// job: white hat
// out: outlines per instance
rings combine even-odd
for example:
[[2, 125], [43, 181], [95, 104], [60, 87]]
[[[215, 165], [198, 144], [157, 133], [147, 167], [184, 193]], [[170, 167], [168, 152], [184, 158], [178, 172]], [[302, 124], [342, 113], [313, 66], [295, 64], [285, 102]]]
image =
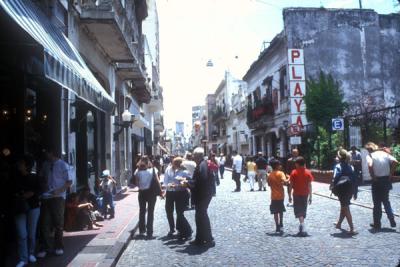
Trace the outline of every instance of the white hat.
[[107, 170], [103, 170], [101, 176], [102, 178], [110, 176], [110, 170], [106, 169]]

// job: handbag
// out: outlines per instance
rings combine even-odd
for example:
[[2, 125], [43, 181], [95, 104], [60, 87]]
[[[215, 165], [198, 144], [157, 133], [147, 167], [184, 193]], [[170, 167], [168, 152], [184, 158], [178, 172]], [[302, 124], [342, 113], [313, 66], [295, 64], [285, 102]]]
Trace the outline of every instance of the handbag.
[[341, 175], [343, 176], [340, 176], [337, 182], [333, 184], [332, 189], [331, 189], [333, 194], [337, 196], [345, 187], [351, 183], [351, 180], [349, 176]]
[[150, 192], [156, 196], [161, 195], [162, 193], [162, 191], [160, 187], [159, 182], [156, 176], [155, 170], [153, 167], [153, 173], [151, 182], [150, 187]]

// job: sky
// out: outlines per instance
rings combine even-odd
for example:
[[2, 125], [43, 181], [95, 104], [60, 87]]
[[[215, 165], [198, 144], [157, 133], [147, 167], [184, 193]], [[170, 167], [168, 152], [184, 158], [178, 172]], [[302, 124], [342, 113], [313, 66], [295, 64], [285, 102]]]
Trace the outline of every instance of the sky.
[[[214, 92], [223, 78], [224, 71], [228, 70], [237, 78], [241, 79], [262, 50], [263, 42], [271, 41], [283, 28], [282, 8], [287, 7], [312, 7], [339, 8], [359, 8], [359, 0], [233, 0], [157, 0], [160, 32], [160, 78], [164, 91], [164, 115], [166, 127], [175, 129], [175, 121], [184, 121], [189, 130], [191, 126], [191, 107], [197, 105], [204, 105], [206, 95]], [[396, 7], [397, 0], [362, 0], [363, 8], [373, 9], [381, 14], [399, 12], [399, 6]], [[206, 66], [208, 60], [212, 60], [214, 67]]]

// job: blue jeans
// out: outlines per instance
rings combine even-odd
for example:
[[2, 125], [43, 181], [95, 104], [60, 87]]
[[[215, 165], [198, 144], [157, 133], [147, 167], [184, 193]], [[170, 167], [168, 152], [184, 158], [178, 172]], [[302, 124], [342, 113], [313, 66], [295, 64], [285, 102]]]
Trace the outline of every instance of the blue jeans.
[[102, 211], [104, 218], [107, 216], [107, 205], [111, 206], [110, 207], [110, 216], [114, 217], [115, 213], [114, 205], [113, 200], [113, 196], [111, 192], [104, 192], [103, 196]]
[[34, 209], [30, 209], [28, 212], [19, 214], [15, 216], [15, 222], [17, 230], [19, 260], [21, 261], [28, 262], [29, 255], [33, 255], [35, 253], [36, 237], [37, 226], [40, 213], [40, 207]]
[[391, 188], [391, 184], [389, 180], [389, 177], [384, 177], [386, 178], [381, 177], [383, 178], [378, 178], [378, 181], [374, 181], [372, 184], [372, 195], [374, 207], [373, 208], [373, 214], [374, 224], [379, 225], [380, 225], [381, 221], [382, 213], [382, 203], [384, 207], [386, 212], [389, 219], [393, 219], [394, 217], [393, 211], [389, 200], [389, 191]]

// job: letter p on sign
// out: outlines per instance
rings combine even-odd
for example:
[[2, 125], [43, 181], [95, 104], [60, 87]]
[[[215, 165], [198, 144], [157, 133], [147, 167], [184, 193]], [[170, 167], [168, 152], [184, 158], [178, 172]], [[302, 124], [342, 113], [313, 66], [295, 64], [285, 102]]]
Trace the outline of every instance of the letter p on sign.
[[303, 65], [304, 63], [304, 56], [303, 49], [288, 49], [288, 54], [289, 62], [290, 66], [291, 64], [298, 65], [296, 64]]

